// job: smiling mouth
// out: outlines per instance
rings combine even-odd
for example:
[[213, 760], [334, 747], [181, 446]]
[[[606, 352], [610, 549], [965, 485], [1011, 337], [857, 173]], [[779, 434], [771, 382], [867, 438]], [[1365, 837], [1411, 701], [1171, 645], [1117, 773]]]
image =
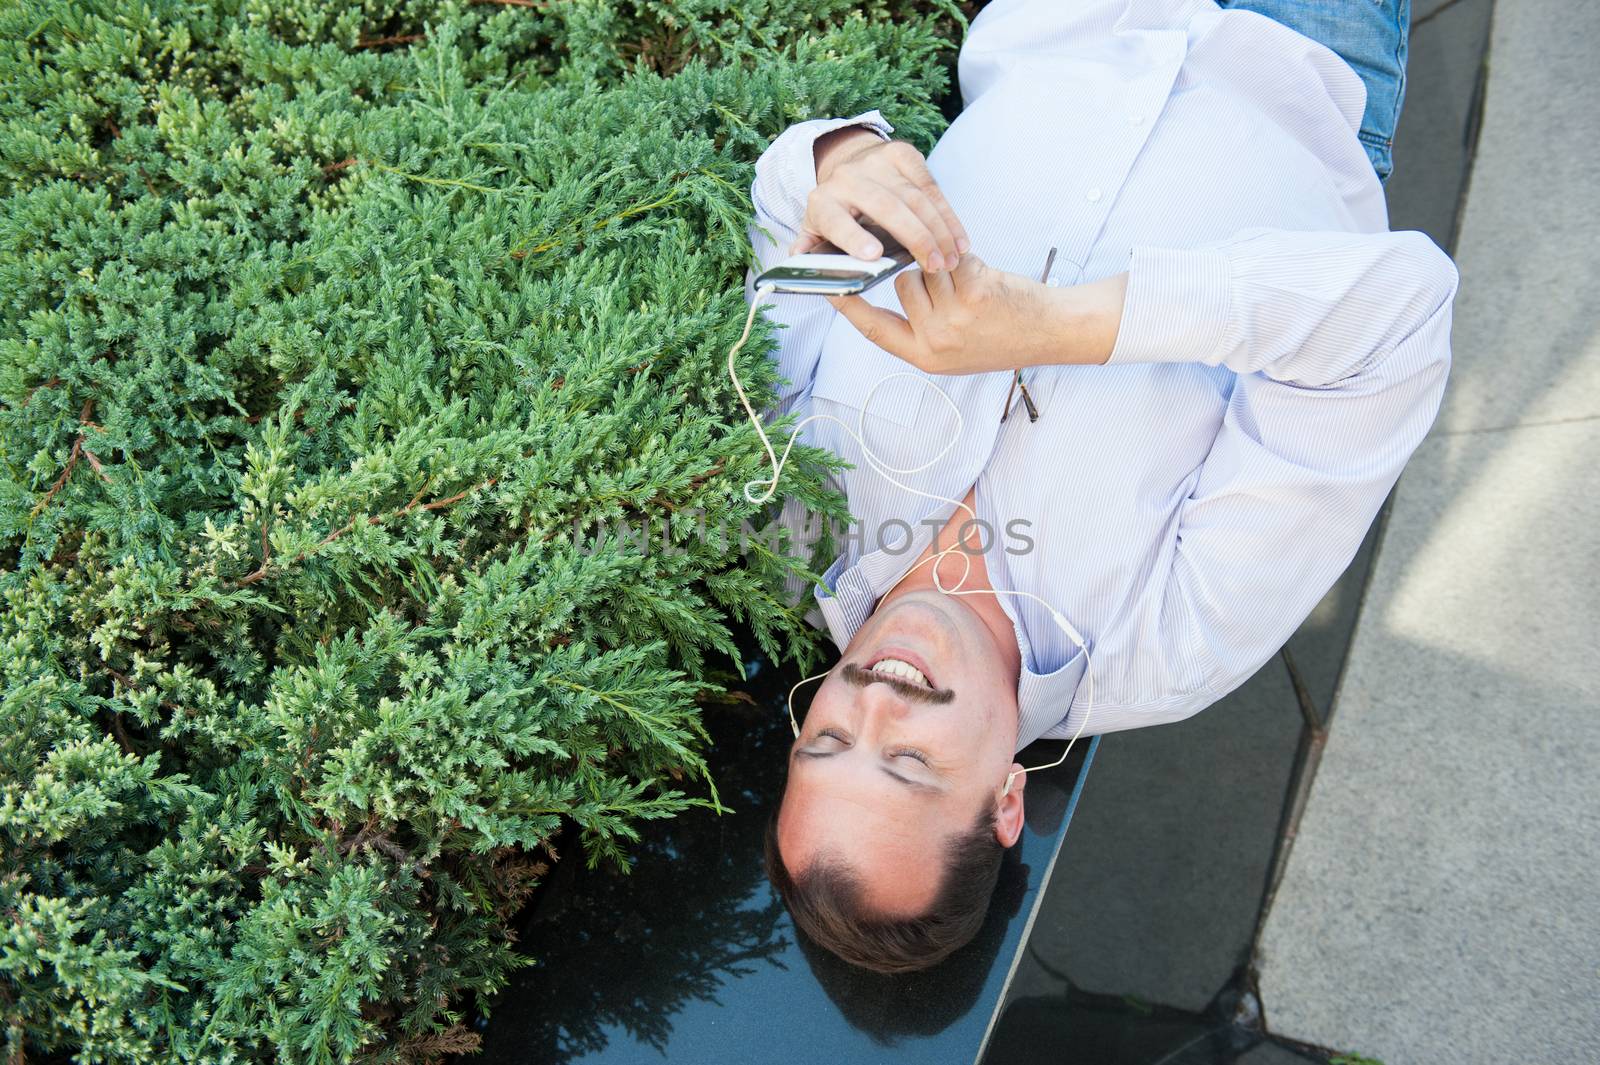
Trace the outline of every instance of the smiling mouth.
[[864, 672], [931, 690], [937, 687], [921, 668], [903, 656], [905, 652], [895, 651], [885, 651], [864, 666]]

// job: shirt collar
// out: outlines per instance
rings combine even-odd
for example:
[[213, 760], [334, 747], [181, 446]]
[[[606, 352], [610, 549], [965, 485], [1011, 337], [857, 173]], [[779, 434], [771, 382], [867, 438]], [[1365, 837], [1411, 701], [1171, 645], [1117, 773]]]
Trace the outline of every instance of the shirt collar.
[[[842, 651], [875, 609], [877, 602], [890, 590], [928, 546], [936, 527], [924, 522], [915, 527], [907, 547], [901, 551], [876, 550], [850, 565], [848, 553], [840, 555], [823, 575], [823, 586], [814, 590], [815, 599], [837, 647]], [[1000, 596], [1001, 601], [1013, 623], [1021, 659], [1018, 689], [1019, 726], [1016, 750], [1020, 750], [1066, 719], [1084, 671], [1086, 657], [1081, 649], [1063, 665], [1045, 674], [1034, 671], [1035, 660], [1026, 630], [1010, 596]]]

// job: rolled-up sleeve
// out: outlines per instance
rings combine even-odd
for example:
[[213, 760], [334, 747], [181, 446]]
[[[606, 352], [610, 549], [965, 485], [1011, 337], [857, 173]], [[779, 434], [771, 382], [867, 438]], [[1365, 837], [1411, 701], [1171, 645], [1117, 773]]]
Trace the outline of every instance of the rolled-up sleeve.
[[[757, 160], [751, 191], [754, 216], [748, 230], [754, 261], [745, 278], [746, 302], [755, 300], [755, 277], [787, 257], [787, 249], [798, 236], [809, 196], [816, 185], [814, 142], [824, 134], [850, 125], [870, 128], [888, 140], [894, 129], [876, 109], [852, 117], [805, 120], [786, 128]], [[765, 316], [781, 327], [776, 334], [778, 371], [786, 383], [780, 385], [776, 413], [786, 413], [808, 393], [826, 329], [838, 312], [825, 300], [813, 295], [774, 294], [764, 303]]]
[[[751, 191], [757, 222], [773, 221], [793, 232], [797, 232], [810, 194], [816, 185], [814, 146], [816, 140], [825, 134], [850, 126], [860, 126], [873, 130], [886, 140], [890, 138], [894, 128], [874, 109], [852, 117], [815, 119], [795, 123], [784, 130], [757, 160], [756, 172]], [[777, 250], [780, 257], [787, 246], [786, 242]]]
[[1138, 629], [1155, 641], [1138, 652], [1175, 669], [1140, 699], [1116, 709], [1114, 728], [1186, 718], [1242, 683], [1277, 651], [1345, 569], [1406, 462], [1431, 427], [1441, 402], [1450, 361], [1450, 324], [1458, 276], [1453, 262], [1426, 237], [1415, 233], [1350, 234], [1259, 231], [1193, 251], [1135, 250], [1132, 261], [1122, 329], [1110, 362], [1199, 362], [1237, 372], [1223, 420], [1189, 495], [1181, 504], [1169, 566], [1140, 604], [1147, 617]]
[[1108, 364], [1139, 362], [1197, 362], [1310, 387], [1326, 387], [1361, 373], [1374, 361], [1392, 352], [1454, 294], [1458, 276], [1450, 258], [1422, 233], [1305, 232], [1253, 229], [1221, 242], [1191, 249], [1136, 247], [1131, 253], [1122, 323]]

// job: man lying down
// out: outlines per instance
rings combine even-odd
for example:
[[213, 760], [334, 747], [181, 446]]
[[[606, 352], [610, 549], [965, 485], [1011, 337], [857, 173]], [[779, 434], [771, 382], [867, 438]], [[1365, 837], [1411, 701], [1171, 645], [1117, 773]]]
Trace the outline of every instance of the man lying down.
[[925, 161], [877, 112], [791, 125], [757, 161], [751, 238], [761, 270], [824, 240], [863, 259], [882, 252], [863, 217], [915, 253], [918, 265], [858, 296], [765, 295], [779, 330], [780, 413], [833, 416], [808, 423], [801, 437], [852, 464], [840, 479], [858, 529], [814, 596], [841, 657], [817, 689], [790, 753], [785, 794], [768, 834], [768, 871], [803, 933], [850, 963], [889, 973], [929, 967], [970, 939], [982, 923], [1003, 855], [1023, 831], [1024, 769], [1014, 757], [1029, 742], [1181, 721], [1240, 685], [1277, 651], [1348, 564], [1401, 469], [1434, 420], [1447, 377], [1454, 265], [1425, 235], [1389, 232], [1382, 186], [1399, 98], [1406, 26], [1388, 4], [1320, 29], [1346, 56], [1262, 14], [1199, 0], [996, 0], [975, 17], [958, 58], [964, 109]]

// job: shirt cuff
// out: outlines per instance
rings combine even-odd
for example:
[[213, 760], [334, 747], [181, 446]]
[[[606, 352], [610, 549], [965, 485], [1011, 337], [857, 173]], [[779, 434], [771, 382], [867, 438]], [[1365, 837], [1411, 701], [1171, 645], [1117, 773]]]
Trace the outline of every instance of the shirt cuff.
[[814, 604], [841, 653], [857, 631], [875, 609], [877, 597], [873, 595], [870, 582], [860, 568], [847, 566], [847, 556], [841, 553], [822, 575], [822, 586], [813, 589]]
[[776, 138], [757, 163], [757, 187], [763, 201], [774, 216], [798, 230], [809, 195], [816, 185], [814, 143], [820, 136], [841, 128], [856, 125], [871, 129], [887, 140], [891, 138], [894, 127], [886, 121], [876, 108], [853, 117], [805, 120], [791, 125]]
[[1230, 306], [1231, 277], [1227, 253], [1215, 249], [1183, 250], [1136, 247], [1132, 252], [1121, 324], [1107, 364], [1180, 362], [1220, 365], [1224, 356]]

